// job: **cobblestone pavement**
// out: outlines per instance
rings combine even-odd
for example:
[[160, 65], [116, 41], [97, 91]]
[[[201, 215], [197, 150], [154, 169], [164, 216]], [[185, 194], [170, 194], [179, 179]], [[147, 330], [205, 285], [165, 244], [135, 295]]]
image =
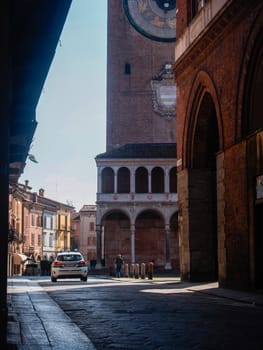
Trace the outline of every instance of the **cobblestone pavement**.
[[213, 350], [230, 349], [263, 350], [263, 305], [248, 302], [241, 298], [236, 302], [234, 295], [226, 298], [219, 294], [218, 295], [206, 293], [205, 286], [181, 283], [177, 279], [155, 280], [151, 281], [145, 280], [131, 281], [90, 277], [87, 283], [82, 283], [77, 281], [61, 280], [56, 283], [42, 280], [41, 285], [94, 344], [97, 350], [119, 349], [128, 350]]

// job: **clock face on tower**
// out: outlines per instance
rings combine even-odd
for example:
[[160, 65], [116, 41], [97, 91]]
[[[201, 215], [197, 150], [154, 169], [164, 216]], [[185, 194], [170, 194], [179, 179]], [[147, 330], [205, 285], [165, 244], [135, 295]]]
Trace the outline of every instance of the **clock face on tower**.
[[176, 0], [123, 0], [123, 5], [125, 13], [129, 21], [134, 28], [139, 32], [145, 36], [153, 40], [161, 41], [166, 42], [172, 42], [176, 40]]

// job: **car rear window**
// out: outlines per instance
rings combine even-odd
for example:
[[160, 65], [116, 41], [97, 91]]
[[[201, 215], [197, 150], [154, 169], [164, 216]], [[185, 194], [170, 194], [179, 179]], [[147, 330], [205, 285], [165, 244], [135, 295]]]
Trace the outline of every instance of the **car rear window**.
[[82, 256], [77, 254], [68, 254], [64, 255], [59, 255], [57, 258], [58, 261], [78, 261], [82, 260]]

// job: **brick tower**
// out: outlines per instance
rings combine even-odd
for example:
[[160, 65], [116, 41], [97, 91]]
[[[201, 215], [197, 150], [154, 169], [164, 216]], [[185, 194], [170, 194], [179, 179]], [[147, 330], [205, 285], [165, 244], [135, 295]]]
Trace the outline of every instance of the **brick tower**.
[[122, 252], [127, 263], [140, 263], [154, 260], [157, 265], [168, 269], [178, 266], [176, 170], [175, 84], [172, 69], [174, 58], [175, 26], [175, 0], [166, 1], [154, 0], [108, 0], [108, 45], [107, 68], [107, 145], [106, 152], [96, 157], [98, 172], [97, 217], [97, 260], [99, 266], [102, 258], [107, 267], [112, 267], [115, 255]]
[[[108, 7], [108, 28], [107, 93], [107, 150], [129, 143], [175, 142], [175, 132], [174, 117], [167, 118], [154, 111], [153, 104], [153, 92], [151, 86], [151, 81], [155, 76], [157, 80], [166, 63], [174, 62], [174, 51], [175, 25], [170, 34], [151, 36], [152, 31], [162, 27], [151, 28], [151, 21], [154, 16], [160, 15], [160, 23], [167, 14], [158, 6], [157, 1], [148, 0], [144, 1], [109, 1]], [[143, 16], [151, 18], [145, 24], [148, 36], [143, 35], [134, 21], [143, 20]], [[140, 4], [145, 4], [145, 9], [140, 16]], [[172, 17], [176, 9], [170, 11]], [[134, 9], [134, 4], [137, 4], [138, 8]]]

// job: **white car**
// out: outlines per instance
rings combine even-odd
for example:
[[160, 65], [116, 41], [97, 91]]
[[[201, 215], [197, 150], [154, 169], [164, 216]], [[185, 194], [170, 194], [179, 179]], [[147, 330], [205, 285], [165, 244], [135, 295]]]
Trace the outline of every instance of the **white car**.
[[51, 281], [56, 282], [58, 278], [80, 278], [81, 281], [87, 281], [88, 271], [88, 267], [86, 262], [80, 252], [72, 251], [68, 251], [66, 252], [62, 252], [58, 253], [56, 258], [53, 262], [51, 266]]

